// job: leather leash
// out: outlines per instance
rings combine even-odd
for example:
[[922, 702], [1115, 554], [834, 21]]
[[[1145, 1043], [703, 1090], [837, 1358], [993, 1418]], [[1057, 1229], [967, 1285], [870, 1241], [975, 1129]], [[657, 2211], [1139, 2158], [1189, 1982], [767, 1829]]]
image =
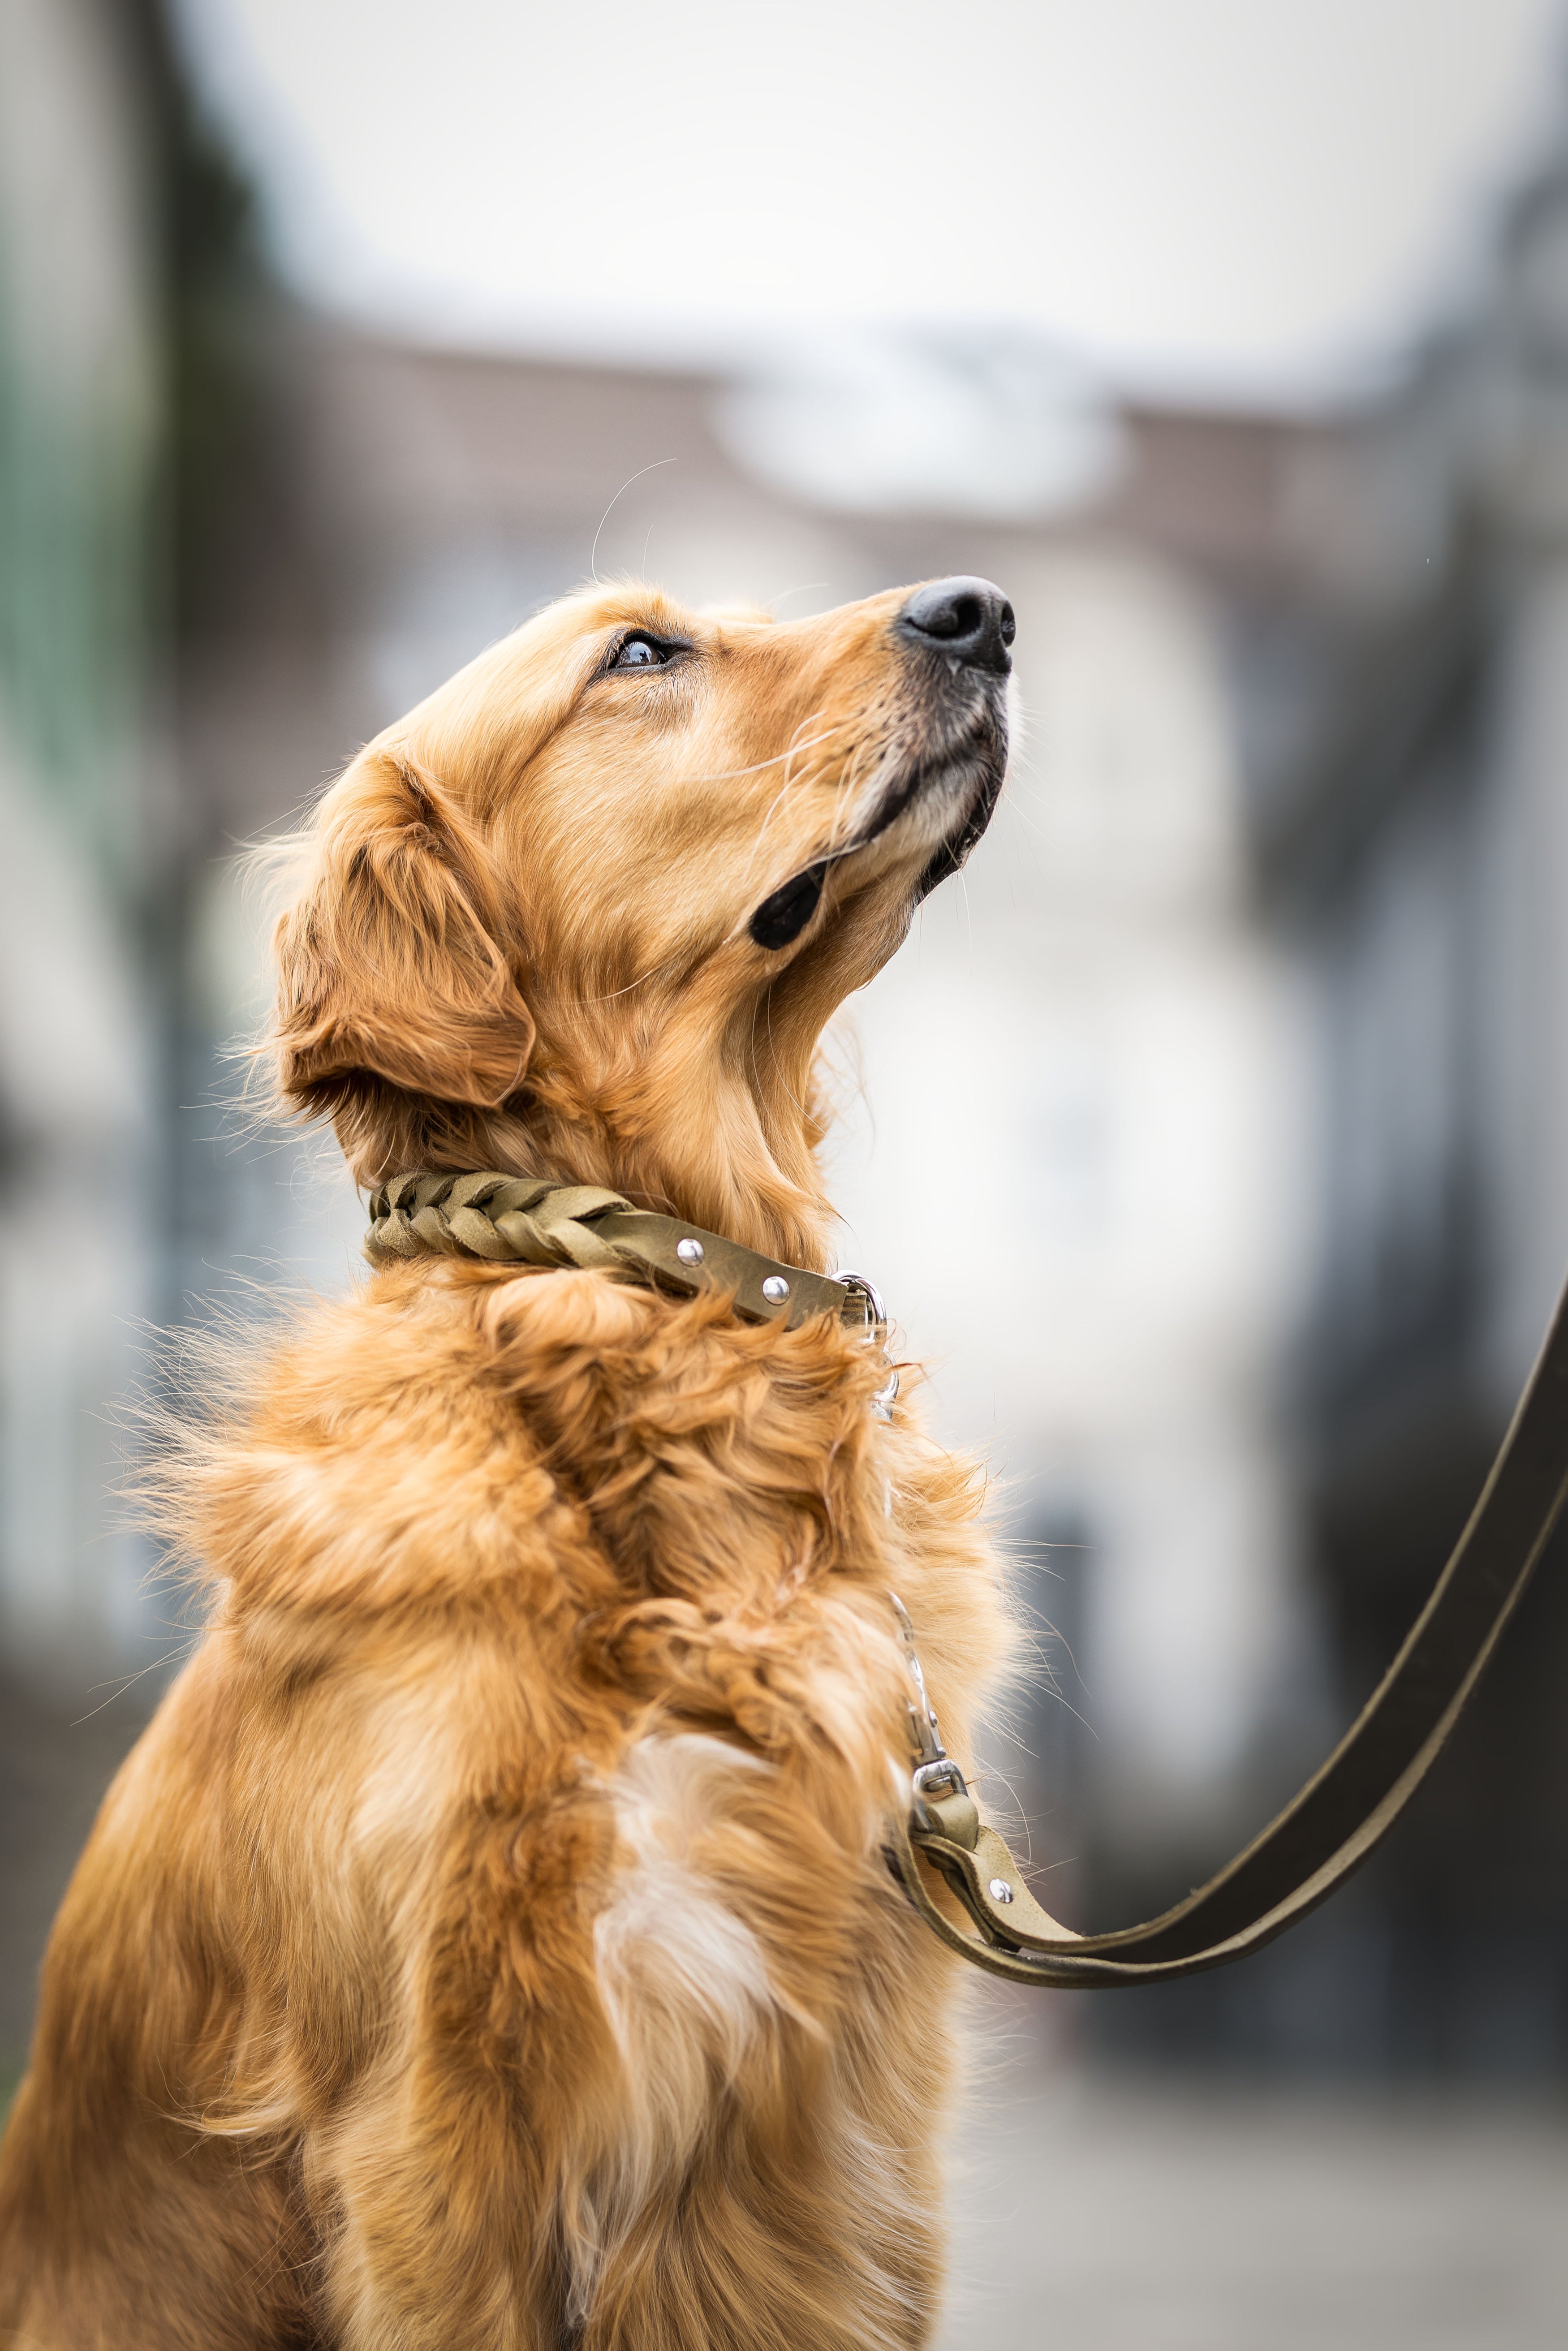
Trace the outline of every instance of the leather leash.
[[[976, 1966], [1015, 1981], [1051, 1987], [1092, 1988], [1164, 1980], [1208, 1970], [1261, 1947], [1322, 1903], [1383, 1841], [1442, 1750], [1524, 1589], [1568, 1497], [1568, 1288], [1474, 1510], [1433, 1591], [1379, 1687], [1322, 1766], [1264, 1831], [1203, 1886], [1153, 1920], [1110, 1933], [1077, 1936], [1037, 1905], [1000, 1834], [982, 1822], [957, 1765], [944, 1750], [905, 1611], [893, 1600], [911, 1674], [912, 1810], [897, 1826], [888, 1862], [910, 1899], [940, 1939]], [[403, 1177], [374, 1195], [365, 1253], [373, 1264], [434, 1251], [538, 1264], [615, 1266], [687, 1293], [724, 1288], [750, 1319], [782, 1319], [789, 1328], [823, 1311], [873, 1332], [886, 1323], [875, 1290], [857, 1274], [831, 1279], [781, 1265], [679, 1220], [639, 1210], [612, 1192], [488, 1175]], [[884, 1417], [897, 1387], [894, 1379], [877, 1401]]]

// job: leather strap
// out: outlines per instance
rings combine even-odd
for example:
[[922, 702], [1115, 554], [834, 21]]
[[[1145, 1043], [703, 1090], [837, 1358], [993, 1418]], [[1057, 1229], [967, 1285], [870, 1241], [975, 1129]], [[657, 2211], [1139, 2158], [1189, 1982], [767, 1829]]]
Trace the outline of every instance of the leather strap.
[[[1081, 1989], [1162, 1980], [1202, 1971], [1257, 1949], [1323, 1902], [1381, 1844], [1441, 1751], [1526, 1585], [1568, 1495], [1568, 1289], [1473, 1513], [1431, 1594], [1380, 1687], [1325, 1763], [1261, 1834], [1204, 1885], [1159, 1917], [1119, 1931], [1080, 1937], [1050, 1917], [1030, 1896], [1015, 1860], [996, 1831], [982, 1824], [950, 1758], [938, 1791], [929, 1756], [915, 1764], [914, 1809], [888, 1855], [895, 1874], [935, 1933], [975, 1965], [1015, 1981]], [[954, 1898], [939, 1905], [938, 1884]]]
[[434, 1253], [549, 1267], [597, 1267], [624, 1271], [688, 1296], [712, 1290], [731, 1293], [737, 1311], [758, 1322], [782, 1320], [789, 1329], [824, 1311], [858, 1326], [870, 1324], [872, 1292], [859, 1279], [836, 1280], [786, 1265], [677, 1218], [638, 1209], [614, 1191], [488, 1173], [462, 1175], [404, 1175], [375, 1192], [363, 1253], [372, 1265]]
[[[1040, 1986], [1090, 1988], [1162, 1980], [1206, 1970], [1260, 1948], [1322, 1902], [1380, 1844], [1441, 1751], [1526, 1585], [1568, 1496], [1568, 1288], [1469, 1521], [1383, 1683], [1327, 1761], [1263, 1833], [1203, 1886], [1152, 1921], [1106, 1934], [1076, 1935], [1036, 1904], [1000, 1834], [982, 1822], [956, 1763], [945, 1752], [903, 1604], [894, 1599], [917, 1698], [909, 1708], [915, 1756], [910, 1816], [896, 1825], [887, 1858], [913, 1903], [944, 1943], [988, 1972]], [[365, 1253], [372, 1265], [432, 1252], [541, 1265], [614, 1268], [686, 1294], [722, 1290], [748, 1318], [797, 1324], [822, 1311], [869, 1329], [883, 1322], [879, 1299], [861, 1276], [831, 1279], [778, 1263], [678, 1219], [640, 1210], [613, 1191], [491, 1174], [402, 1176], [373, 1196]], [[892, 1382], [876, 1403], [884, 1416], [896, 1385]]]

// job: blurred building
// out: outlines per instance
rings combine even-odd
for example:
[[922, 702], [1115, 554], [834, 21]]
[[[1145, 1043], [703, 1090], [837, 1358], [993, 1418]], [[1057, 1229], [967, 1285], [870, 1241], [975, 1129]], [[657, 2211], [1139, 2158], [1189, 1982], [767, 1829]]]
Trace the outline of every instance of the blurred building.
[[[1397, 393], [1321, 434], [1277, 444], [1274, 502], [1295, 517], [1291, 555], [1266, 565], [1230, 599], [1231, 674], [1260, 898], [1304, 1020], [1310, 1216], [1301, 1312], [1285, 1377], [1301, 1541], [1325, 1622], [1342, 1719], [1380, 1679], [1474, 1503], [1568, 1269], [1568, 171], [1555, 162], [1526, 188], [1507, 219], [1485, 301], [1427, 350]], [[1384, 1853], [1331, 1908], [1246, 1969], [1102, 2011], [1103, 2031], [1124, 2044], [1259, 2059], [1557, 2078], [1568, 2032], [1568, 1730], [1558, 1694], [1568, 1673], [1568, 1547], [1559, 1536], [1447, 1758]]]
[[104, 1781], [140, 1719], [135, 1708], [84, 1722], [109, 1693], [89, 1685], [139, 1669], [165, 1646], [141, 1587], [148, 1559], [119, 1506], [118, 1413], [141, 1377], [145, 1318], [164, 1312], [161, 1205], [165, 1123], [162, 997], [152, 940], [166, 873], [168, 776], [158, 729], [164, 390], [154, 141], [145, 49], [135, 13], [89, 0], [5, 0], [0, 6], [0, 2076], [24, 2044], [41, 1934]]
[[[1320, 689], [1297, 748], [1260, 771], [1260, 845], [1271, 905], [1312, 979], [1322, 1096], [1319, 1243], [1301, 1368], [1303, 1489], [1348, 1695], [1366, 1694], [1470, 1509], [1568, 1269], [1568, 165], [1557, 162], [1525, 190], [1508, 220], [1489, 298], [1477, 316], [1432, 347], [1399, 397], [1345, 437], [1342, 468], [1347, 499], [1375, 522], [1375, 591], [1316, 618]], [[1362, 1897], [1386, 1947], [1380, 2042], [1395, 2060], [1544, 2075], [1562, 2068], [1568, 2032], [1568, 1727], [1559, 1696], [1568, 1674], [1568, 1554], [1560, 1537], [1436, 1783], [1379, 1863]]]
[[137, 1587], [144, 1559], [116, 1526], [113, 1408], [136, 1378], [137, 1321], [157, 1310], [154, 1187], [162, 1109], [156, 1012], [144, 952], [146, 914], [158, 884], [157, 753], [148, 705], [162, 398], [153, 214], [140, 59], [120, 12], [88, 0], [8, 0], [0, 16], [0, 1625], [11, 1656], [114, 1659], [141, 1631]]

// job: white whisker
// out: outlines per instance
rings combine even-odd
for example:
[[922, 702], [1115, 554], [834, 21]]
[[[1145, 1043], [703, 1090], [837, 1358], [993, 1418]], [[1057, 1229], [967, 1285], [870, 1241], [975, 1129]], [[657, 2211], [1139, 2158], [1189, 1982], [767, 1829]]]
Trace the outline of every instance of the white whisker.
[[[831, 740], [833, 734], [841, 730], [843, 722], [835, 722], [821, 735], [811, 738], [804, 744], [791, 743], [785, 750], [750, 765], [714, 773], [683, 777], [678, 779], [682, 784], [697, 784], [723, 782], [758, 773], [770, 767], [788, 763], [798, 751], [809, 750]], [[807, 719], [801, 725], [809, 725], [812, 720]]]
[[581, 1005], [600, 1004], [616, 999], [677, 967], [683, 959], [679, 953], [664, 959], [661, 964], [648, 968], [621, 988], [594, 996], [580, 996], [577, 1000]]
[[810, 592], [830, 588], [831, 584], [829, 580], [821, 582], [803, 583], [787, 590], [768, 600], [770, 608], [776, 608], [778, 604], [797, 594]]
[[662, 460], [656, 461], [636, 472], [622, 484], [606, 507], [595, 533], [591, 551], [590, 570], [596, 585], [602, 586], [596, 569], [597, 547], [604, 527], [614, 506], [628, 488], [647, 473], [678, 461], [674, 456]]

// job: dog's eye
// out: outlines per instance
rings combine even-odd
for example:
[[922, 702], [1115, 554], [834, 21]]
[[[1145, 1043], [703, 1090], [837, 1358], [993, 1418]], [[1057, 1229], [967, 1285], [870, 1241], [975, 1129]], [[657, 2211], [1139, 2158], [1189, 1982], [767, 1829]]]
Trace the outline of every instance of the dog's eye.
[[623, 640], [611, 666], [618, 669], [665, 665], [670, 658], [669, 649], [647, 634], [635, 633]]

